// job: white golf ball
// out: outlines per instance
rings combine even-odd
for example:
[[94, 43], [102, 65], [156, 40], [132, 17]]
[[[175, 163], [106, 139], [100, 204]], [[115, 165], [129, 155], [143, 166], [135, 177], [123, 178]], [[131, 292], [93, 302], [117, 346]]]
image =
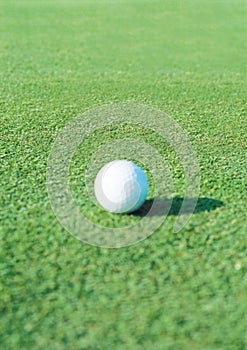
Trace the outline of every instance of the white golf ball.
[[133, 212], [140, 208], [145, 201], [148, 193], [148, 182], [147, 177], [143, 170], [133, 162], [125, 160], [116, 160], [106, 164], [98, 173], [95, 180], [94, 187], [95, 195], [98, 202], [105, 210], [115, 213], [128, 213]]

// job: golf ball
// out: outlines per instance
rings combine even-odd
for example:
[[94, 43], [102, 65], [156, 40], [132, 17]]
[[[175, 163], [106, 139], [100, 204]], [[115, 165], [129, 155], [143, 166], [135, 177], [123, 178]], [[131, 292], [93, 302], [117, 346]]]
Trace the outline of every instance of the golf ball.
[[140, 208], [146, 199], [148, 191], [148, 181], [146, 175], [142, 169], [133, 162], [125, 160], [116, 160], [106, 164], [98, 173], [95, 180], [94, 187], [95, 195], [98, 202], [105, 210], [115, 213], [128, 213], [133, 212]]

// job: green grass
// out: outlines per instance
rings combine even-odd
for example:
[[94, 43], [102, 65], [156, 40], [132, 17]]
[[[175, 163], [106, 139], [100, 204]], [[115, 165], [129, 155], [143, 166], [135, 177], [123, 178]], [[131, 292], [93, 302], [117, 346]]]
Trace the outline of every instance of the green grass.
[[[107, 349], [145, 349], [164, 350], [171, 349], [230, 350], [247, 348], [246, 319], [247, 300], [246, 211], [246, 138], [247, 126], [246, 107], [247, 85], [247, 0], [127, 1], [59, 1], [2, 1], [0, 5], [1, 52], [0, 167], [0, 346], [3, 350], [22, 349], [82, 349], [88, 350]], [[136, 245], [119, 249], [103, 249], [87, 245], [75, 239], [61, 226], [52, 212], [46, 188], [46, 172], [47, 160], [54, 140], [67, 123], [88, 110], [106, 103], [131, 101], [158, 108], [173, 117], [188, 134], [198, 157], [201, 169], [201, 189], [198, 207], [187, 225], [177, 235], [172, 232], [184, 189], [184, 175], [176, 155], [150, 133], [144, 138], [164, 154], [173, 174], [176, 200], [165, 222], [152, 236]], [[82, 158], [77, 151], [71, 166], [72, 191], [83, 211], [83, 197], [80, 193], [82, 173], [93, 149], [97, 149], [100, 142], [97, 133], [82, 146], [84, 152]], [[140, 217], [108, 215], [88, 203], [90, 216], [110, 225], [134, 223]], [[103, 136], [106, 142], [112, 137], [109, 129]], [[137, 130], [132, 130], [132, 137], [142, 137]]]

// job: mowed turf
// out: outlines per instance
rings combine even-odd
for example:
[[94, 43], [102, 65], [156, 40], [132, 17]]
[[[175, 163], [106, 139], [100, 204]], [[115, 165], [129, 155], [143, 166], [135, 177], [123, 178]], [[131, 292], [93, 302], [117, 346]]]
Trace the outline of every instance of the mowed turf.
[[[119, 349], [137, 350], [196, 349], [247, 349], [247, 343], [246, 169], [247, 23], [247, 4], [245, 0], [205, 1], [141, 1], [58, 1], [0, 1], [1, 84], [0, 139], [0, 274], [0, 348], [8, 350], [17, 349], [75, 350]], [[197, 155], [201, 170], [201, 189], [198, 205], [188, 224], [177, 234], [172, 231], [185, 190], [183, 169], [174, 151], [152, 134], [142, 133], [136, 129], [130, 130], [129, 136], [143, 139], [157, 148], [169, 164], [173, 177], [175, 198], [171, 212], [161, 227], [149, 238], [133, 246], [119, 249], [105, 249], [87, 245], [73, 238], [59, 223], [52, 211], [46, 188], [46, 172], [47, 160], [54, 140], [66, 124], [86, 111], [102, 104], [130, 101], [158, 108], [173, 117], [187, 133]], [[91, 154], [101, 144], [124, 134], [122, 129], [112, 136], [111, 129], [87, 139], [77, 152], [71, 165], [71, 187], [81, 211], [87, 205], [89, 218], [110, 226], [134, 223], [139, 217], [110, 215], [87, 202], [84, 192], [84, 171]]]

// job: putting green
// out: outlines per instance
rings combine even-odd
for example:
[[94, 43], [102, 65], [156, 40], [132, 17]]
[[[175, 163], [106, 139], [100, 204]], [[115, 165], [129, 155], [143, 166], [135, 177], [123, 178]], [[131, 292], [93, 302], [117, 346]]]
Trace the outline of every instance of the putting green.
[[[2, 0], [0, 4], [1, 43], [0, 168], [0, 343], [2, 349], [59, 349], [95, 350], [100, 349], [149, 349], [162, 350], [171, 349], [230, 350], [247, 348], [246, 319], [247, 298], [246, 213], [246, 166], [247, 26], [247, 4], [245, 0], [205, 1], [168, 1], [129, 0], [103, 1], [56, 0], [52, 1], [10, 1]], [[188, 135], [200, 163], [201, 189], [197, 206], [188, 224], [176, 234], [172, 231], [184, 196], [185, 178], [183, 168], [175, 151], [161, 138], [150, 131], [130, 127], [102, 130], [87, 138], [75, 154], [70, 167], [71, 188], [80, 209], [86, 211], [89, 218], [112, 228], [138, 222], [142, 216], [109, 214], [95, 206], [85, 194], [84, 173], [93, 153], [103, 143], [128, 135], [135, 139], [143, 139], [157, 150], [169, 165], [173, 179], [174, 199], [171, 209], [164, 223], [153, 235], [138, 244], [119, 249], [105, 249], [84, 244], [72, 236], [60, 225], [51, 208], [46, 186], [46, 172], [47, 162], [54, 140], [68, 123], [86, 111], [101, 105], [126, 101], [133, 102], [156, 108], [170, 115]]]

